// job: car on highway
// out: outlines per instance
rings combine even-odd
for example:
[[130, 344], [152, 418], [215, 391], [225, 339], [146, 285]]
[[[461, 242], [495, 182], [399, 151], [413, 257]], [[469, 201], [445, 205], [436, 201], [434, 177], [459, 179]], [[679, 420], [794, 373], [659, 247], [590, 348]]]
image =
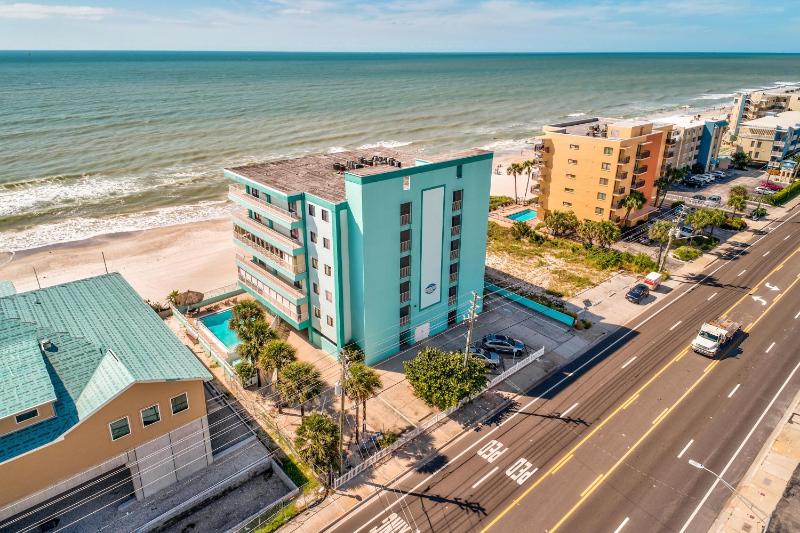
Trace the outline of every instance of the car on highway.
[[504, 354], [510, 354], [515, 357], [521, 355], [525, 352], [525, 344], [520, 341], [505, 335], [491, 334], [484, 337], [481, 341], [480, 346], [489, 351]]
[[718, 195], [711, 195], [709, 196], [708, 196], [704, 203], [706, 206], [713, 207], [717, 207], [721, 205], [722, 204], [722, 200], [720, 196]]
[[642, 283], [638, 283], [630, 288], [626, 294], [625, 298], [629, 301], [636, 304], [641, 304], [644, 299], [649, 295], [649, 288], [646, 284]]
[[478, 358], [484, 363], [486, 367], [492, 370], [495, 370], [499, 368], [501, 364], [501, 356], [497, 353], [478, 346], [471, 346], [469, 350], [470, 355]]

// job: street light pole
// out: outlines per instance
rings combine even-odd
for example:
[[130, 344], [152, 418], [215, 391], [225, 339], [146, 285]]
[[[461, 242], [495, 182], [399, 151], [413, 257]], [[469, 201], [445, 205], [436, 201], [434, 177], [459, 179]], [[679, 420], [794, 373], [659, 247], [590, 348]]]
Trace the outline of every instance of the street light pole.
[[721, 482], [754, 513], [757, 517], [764, 525], [763, 531], [766, 532], [769, 526], [770, 516], [759, 508], [731, 485], [718, 474], [708, 468], [703, 464], [690, 458], [688, 462], [693, 467], [710, 472], [717, 480]]

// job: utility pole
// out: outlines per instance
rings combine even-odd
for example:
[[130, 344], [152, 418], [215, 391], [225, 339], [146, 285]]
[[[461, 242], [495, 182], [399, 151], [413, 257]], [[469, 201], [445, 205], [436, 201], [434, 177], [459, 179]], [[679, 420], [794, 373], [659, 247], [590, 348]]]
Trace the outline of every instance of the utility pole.
[[339, 424], [340, 428], [339, 435], [339, 475], [343, 474], [344, 451], [343, 446], [344, 441], [343, 437], [345, 417], [345, 381], [347, 368], [346, 351], [340, 349], [339, 356], [341, 365], [340, 390], [340, 411]]
[[466, 318], [468, 322], [468, 328], [464, 356], [464, 366], [466, 366], [470, 346], [472, 341], [473, 327], [477, 311], [477, 304], [479, 297], [476, 291], [472, 291], [472, 299], [469, 312]]
[[107, 273], [108, 275], [108, 270], [106, 261], [103, 250], [101, 253], [104, 265], [106, 275]]
[[36, 271], [35, 267], [32, 267], [37, 283], [38, 288], [41, 289], [41, 285], [39, 280], [37, 271]]
[[677, 227], [670, 230], [669, 233], [668, 243], [664, 252], [662, 255], [658, 270], [660, 272], [662, 271], [666, 262], [666, 259], [672, 244], [673, 238], [676, 233], [679, 229]]

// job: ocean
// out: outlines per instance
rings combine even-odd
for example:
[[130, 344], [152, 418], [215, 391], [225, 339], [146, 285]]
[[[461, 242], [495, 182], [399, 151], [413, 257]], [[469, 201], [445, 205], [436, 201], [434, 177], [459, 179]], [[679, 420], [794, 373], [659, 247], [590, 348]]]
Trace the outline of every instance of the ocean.
[[0, 52], [0, 250], [17, 251], [114, 232], [136, 230], [226, 216], [226, 184], [221, 170], [224, 166], [312, 153], [373, 146], [402, 147], [431, 154], [476, 146], [501, 151], [519, 149], [547, 123], [585, 114], [632, 117], [730, 104], [735, 91], [800, 81], [800, 55], [712, 54], [394, 54], [105, 52]]

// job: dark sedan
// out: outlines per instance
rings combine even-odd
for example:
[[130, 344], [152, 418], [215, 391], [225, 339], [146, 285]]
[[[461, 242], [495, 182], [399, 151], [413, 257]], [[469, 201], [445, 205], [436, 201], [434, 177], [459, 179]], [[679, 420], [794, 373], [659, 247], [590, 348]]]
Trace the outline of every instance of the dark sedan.
[[640, 283], [635, 285], [627, 292], [626, 297], [627, 300], [637, 304], [640, 304], [649, 294], [649, 290], [648, 286], [642, 283]]
[[499, 353], [511, 354], [516, 357], [523, 354], [525, 350], [525, 345], [520, 341], [504, 335], [486, 335], [481, 342], [481, 347], [487, 350]]

